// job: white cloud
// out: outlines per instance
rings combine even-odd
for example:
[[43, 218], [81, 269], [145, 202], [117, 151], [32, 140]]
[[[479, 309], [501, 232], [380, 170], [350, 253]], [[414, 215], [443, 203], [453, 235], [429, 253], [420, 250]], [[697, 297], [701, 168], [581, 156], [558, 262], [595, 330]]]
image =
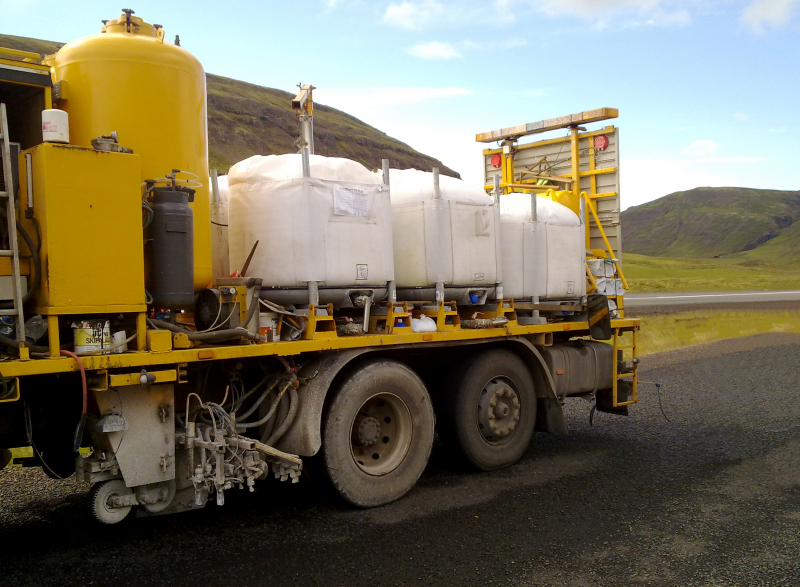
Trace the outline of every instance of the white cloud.
[[799, 0], [751, 0], [750, 4], [744, 8], [740, 19], [742, 23], [757, 33], [763, 33], [767, 26], [774, 27], [778, 27], [789, 23], [792, 18], [794, 9]]
[[435, 41], [427, 43], [419, 44], [408, 49], [408, 53], [412, 55], [423, 59], [440, 60], [445, 60], [464, 57], [451, 44]]
[[689, 147], [683, 150], [683, 154], [695, 157], [707, 157], [716, 152], [718, 146], [713, 140], [699, 140], [693, 142]]
[[690, 10], [682, 5], [691, 6], [698, 3], [691, 0], [543, 0], [494, 0], [494, 7], [500, 17], [511, 21], [524, 12], [536, 11], [552, 17], [558, 17], [566, 15], [574, 16], [593, 22], [596, 28], [603, 29], [611, 25], [612, 21], [625, 19], [622, 23], [623, 27], [683, 26], [689, 24], [692, 19]]
[[388, 5], [383, 17], [383, 22], [390, 25], [409, 30], [421, 30], [436, 22], [434, 21], [445, 13], [445, 6], [441, 3], [435, 0], [404, 0], [401, 2], [393, 2]]
[[749, 116], [743, 112], [739, 111], [733, 113], [733, 117], [735, 121], [741, 122], [745, 122], [749, 120]]

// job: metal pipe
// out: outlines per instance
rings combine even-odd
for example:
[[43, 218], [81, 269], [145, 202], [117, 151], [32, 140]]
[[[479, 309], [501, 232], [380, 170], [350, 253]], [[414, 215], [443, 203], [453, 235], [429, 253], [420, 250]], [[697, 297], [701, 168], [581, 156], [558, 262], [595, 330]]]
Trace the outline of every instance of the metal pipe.
[[390, 185], [390, 174], [389, 159], [382, 159], [382, 167], [383, 183], [386, 185]]
[[319, 306], [318, 282], [316, 281], [308, 281], [308, 287], [309, 305]]
[[27, 189], [27, 209], [33, 209], [33, 189], [32, 166], [32, 154], [28, 153], [25, 156], [26, 167]]
[[210, 181], [211, 187], [212, 203], [218, 205], [220, 202], [218, 182], [218, 171], [213, 167], [210, 171]]
[[302, 167], [303, 171], [303, 177], [308, 178], [311, 176], [310, 171], [310, 156], [309, 147], [305, 146], [301, 148]]
[[439, 178], [439, 168], [437, 167], [432, 168], [433, 180], [433, 189], [434, 193], [433, 198], [437, 200], [441, 198]]
[[537, 198], [538, 198], [537, 193], [531, 192], [531, 218], [534, 223], [538, 222], [538, 213]]

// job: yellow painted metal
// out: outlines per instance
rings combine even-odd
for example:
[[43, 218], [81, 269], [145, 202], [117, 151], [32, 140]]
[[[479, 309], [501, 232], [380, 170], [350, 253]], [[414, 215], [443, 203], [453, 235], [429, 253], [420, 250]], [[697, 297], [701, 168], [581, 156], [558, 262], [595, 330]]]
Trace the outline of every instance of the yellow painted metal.
[[[133, 385], [141, 385], [140, 377], [142, 372], [137, 373], [113, 374], [108, 374], [108, 385], [111, 387], [117, 387]], [[160, 371], [148, 371], [148, 373], [154, 375], [155, 379], [154, 383], [167, 383], [177, 381], [177, 370], [162, 370]]]
[[155, 353], [165, 353], [172, 350], [172, 333], [167, 330], [147, 330], [147, 347], [150, 352]]
[[555, 190], [551, 189], [546, 191], [543, 197], [563, 205], [571, 210], [580, 218], [580, 203], [581, 199], [579, 195], [577, 198], [572, 190]]
[[[596, 207], [592, 199], [583, 191], [580, 196], [584, 198], [586, 205], [586, 209], [590, 211], [598, 227], [599, 227], [602, 238], [607, 248], [608, 259], [613, 259], [613, 249], [605, 234], [598, 216]], [[624, 289], [629, 289], [628, 284], [618, 264], [616, 270], [622, 282]]]
[[[566, 136], [529, 143], [517, 144], [515, 147], [517, 151], [522, 151], [527, 149], [538, 148], [549, 145], [562, 143], [570, 141], [570, 136]], [[581, 138], [592, 138], [599, 135], [612, 133], [616, 130], [614, 126], [608, 126], [598, 130], [580, 133]], [[483, 155], [490, 155], [498, 153], [502, 153], [502, 148], [495, 148], [491, 149], [483, 149]], [[569, 176], [569, 174], [564, 175]]]
[[60, 345], [59, 322], [58, 315], [47, 315], [48, 331], [49, 357], [54, 358], [58, 358], [60, 355]]
[[0, 55], [4, 55], [17, 57], [25, 60], [29, 60], [35, 63], [41, 63], [41, 55], [37, 53], [9, 48], [5, 47], [0, 47]]
[[136, 317], [136, 332], [137, 336], [136, 341], [136, 346], [138, 351], [147, 351], [147, 339], [146, 335], [147, 329], [147, 312], [139, 312]]
[[[92, 139], [116, 131], [121, 145], [132, 149], [142, 160], [137, 186], [145, 179], [162, 178], [176, 168], [196, 174], [202, 185], [197, 191], [192, 206], [194, 217], [194, 284], [196, 290], [209, 286], [212, 278], [211, 270], [206, 95], [206, 78], [201, 64], [189, 52], [164, 40], [163, 28], [159, 31], [136, 16], [132, 16], [130, 26], [124, 14], [119, 19], [108, 21], [102, 34], [92, 35], [69, 43], [44, 61], [52, 67], [54, 82], [65, 81], [69, 89], [68, 99], [58, 101], [58, 107], [68, 111], [71, 143], [89, 148]], [[134, 198], [137, 204], [141, 195], [138, 191]]]
[[476, 142], [491, 142], [511, 138], [517, 138], [528, 135], [541, 133], [562, 128], [567, 128], [577, 125], [606, 120], [618, 117], [618, 110], [613, 108], [602, 108], [569, 115], [486, 132], [476, 134]]
[[[384, 334], [253, 344], [231, 345], [199, 349], [195, 348], [161, 353], [137, 352], [82, 357], [81, 361], [87, 370], [137, 368], [212, 360], [275, 356], [293, 356], [309, 352], [363, 348], [389, 348], [400, 345], [415, 345], [422, 350], [427, 342], [436, 343], [497, 339], [509, 336], [534, 336], [570, 330], [577, 337], [582, 331], [588, 335], [589, 324], [585, 322], [573, 322], [528, 326], [511, 324], [504, 328], [477, 330], [457, 330], [429, 333], [400, 333], [392, 335]], [[78, 367], [72, 358], [63, 357], [58, 359], [22, 361], [13, 360], [0, 363], [0, 374], [7, 377], [78, 371]], [[612, 320], [612, 328], [629, 329], [638, 328], [641, 323], [639, 319]]]
[[[144, 301], [144, 272], [139, 182], [140, 172], [138, 155], [102, 152], [66, 145], [46, 143], [24, 152], [32, 155], [33, 169], [34, 213], [41, 227], [42, 243], [40, 254], [43, 268], [43, 275], [36, 299], [36, 313], [47, 315], [132, 312], [147, 310]], [[31, 235], [36, 233], [31, 221], [24, 218], [20, 220]], [[21, 194], [27, 191], [27, 173], [20, 174]]]
[[[613, 345], [614, 349], [613, 354], [614, 358], [612, 371], [613, 375], [612, 382], [612, 407], [621, 407], [634, 404], [638, 402], [638, 369], [634, 369], [632, 373], [620, 374], [618, 371], [618, 351], [631, 350], [631, 359], [638, 359], [637, 342], [637, 336], [638, 326], [625, 331], [631, 333], [631, 345], [620, 344], [620, 340], [624, 332], [619, 328], [613, 328]], [[618, 402], [618, 383], [620, 379], [627, 379], [632, 378], [632, 391], [630, 399], [624, 402]]]

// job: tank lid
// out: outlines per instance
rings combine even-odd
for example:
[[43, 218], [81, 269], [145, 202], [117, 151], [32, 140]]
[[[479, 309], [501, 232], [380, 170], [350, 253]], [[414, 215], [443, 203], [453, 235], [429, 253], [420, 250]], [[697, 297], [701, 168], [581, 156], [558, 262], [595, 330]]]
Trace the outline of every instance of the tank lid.
[[129, 9], [123, 9], [123, 13], [117, 20], [109, 20], [103, 21], [102, 33], [121, 33], [139, 35], [153, 37], [157, 37], [160, 26], [146, 23], [142, 18], [134, 16], [134, 11]]

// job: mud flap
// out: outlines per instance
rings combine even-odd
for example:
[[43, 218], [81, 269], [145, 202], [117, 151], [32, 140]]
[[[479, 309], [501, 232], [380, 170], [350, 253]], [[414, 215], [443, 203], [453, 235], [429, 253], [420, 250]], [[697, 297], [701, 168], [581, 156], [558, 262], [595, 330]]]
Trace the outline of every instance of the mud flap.
[[608, 305], [608, 298], [604, 295], [589, 295], [587, 298], [587, 305], [588, 321], [590, 328], [590, 335], [595, 340], [610, 340], [613, 335], [611, 327], [611, 317]]
[[[627, 416], [629, 413], [627, 405], [615, 407], [613, 405], [613, 390], [609, 387], [608, 389], [600, 390], [596, 393], [596, 409], [599, 411], [619, 415], [623, 415]], [[617, 387], [617, 403], [628, 402], [632, 391], [632, 382], [624, 380], [618, 380]]]

